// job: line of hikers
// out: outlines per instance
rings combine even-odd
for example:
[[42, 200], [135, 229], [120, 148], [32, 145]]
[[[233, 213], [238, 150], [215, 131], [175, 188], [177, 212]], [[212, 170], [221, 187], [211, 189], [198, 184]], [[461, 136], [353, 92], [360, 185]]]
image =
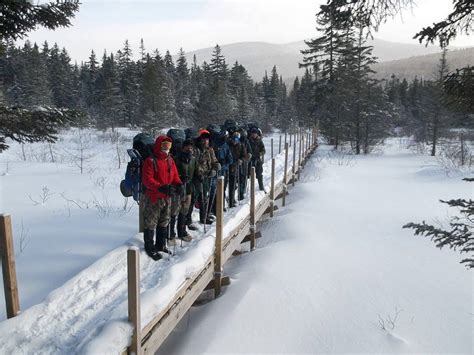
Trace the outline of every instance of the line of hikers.
[[[154, 142], [152, 150], [137, 169], [141, 170], [139, 202], [143, 217], [145, 252], [156, 261], [162, 258], [160, 252], [171, 253], [168, 247], [176, 245], [176, 238], [189, 243], [192, 239], [186, 229], [194, 230], [198, 229], [192, 220], [192, 213], [195, 206], [199, 207], [199, 222], [205, 226], [214, 223], [216, 208], [216, 184], [218, 176], [224, 176], [227, 205], [230, 209], [244, 198], [248, 189], [248, 178], [251, 166], [255, 167], [259, 189], [264, 191], [263, 180], [263, 168], [265, 149], [262, 139], [262, 131], [255, 125], [238, 126], [235, 121], [228, 120], [222, 127], [213, 124], [204, 129], [197, 130], [190, 128], [184, 130], [170, 129], [167, 134], [158, 136]], [[127, 167], [127, 174], [132, 174], [133, 167]], [[132, 153], [128, 153], [133, 159]]]

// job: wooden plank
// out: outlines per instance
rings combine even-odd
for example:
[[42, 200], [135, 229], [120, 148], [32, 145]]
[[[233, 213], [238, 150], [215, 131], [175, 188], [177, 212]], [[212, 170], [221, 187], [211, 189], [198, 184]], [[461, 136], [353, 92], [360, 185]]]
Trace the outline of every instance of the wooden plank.
[[[229, 286], [231, 283], [230, 277], [226, 276], [225, 276], [220, 279], [220, 288], [225, 286]], [[214, 278], [205, 288], [204, 291], [208, 291], [214, 289], [215, 289], [215, 285], [216, 281]]]
[[127, 260], [128, 282], [128, 320], [133, 326], [132, 341], [128, 351], [129, 354], [141, 355], [141, 326], [140, 303], [140, 272], [139, 249], [136, 247], [132, 247], [127, 250]]
[[279, 138], [279, 154], [281, 154], [282, 144], [282, 136], [280, 133]]
[[[248, 234], [248, 235], [244, 237], [244, 238], [241, 242], [241, 244], [248, 242], [250, 242], [252, 237], [251, 234]], [[262, 237], [262, 235], [260, 231], [257, 231], [255, 234], [255, 239], [258, 239]]]
[[216, 209], [216, 229], [215, 250], [214, 279], [215, 289], [214, 297], [216, 298], [220, 295], [221, 289], [222, 267], [222, 243], [223, 237], [224, 215], [224, 177], [220, 176], [217, 180], [217, 192]]
[[16, 316], [20, 310], [18, 286], [17, 282], [15, 258], [13, 241], [13, 237], [11, 220], [11, 216], [7, 214], [0, 214], [0, 249], [2, 252], [2, 264], [3, 278], [5, 298], [7, 318], [11, 318]]
[[256, 243], [255, 240], [256, 221], [255, 216], [255, 167], [252, 167], [251, 170], [250, 181], [251, 179], [250, 191], [251, 195], [250, 204], [250, 232], [251, 234], [250, 249], [254, 251]]
[[273, 138], [271, 138], [271, 156], [272, 160], [274, 156], [274, 150], [273, 145], [274, 141], [273, 143]]
[[142, 347], [144, 354], [154, 354], [161, 345], [201, 294], [209, 283], [214, 277], [214, 259], [212, 256], [209, 262], [199, 274], [196, 278], [193, 278], [191, 283], [175, 299], [172, 304], [160, 318], [158, 322], [146, 333], [142, 341]]

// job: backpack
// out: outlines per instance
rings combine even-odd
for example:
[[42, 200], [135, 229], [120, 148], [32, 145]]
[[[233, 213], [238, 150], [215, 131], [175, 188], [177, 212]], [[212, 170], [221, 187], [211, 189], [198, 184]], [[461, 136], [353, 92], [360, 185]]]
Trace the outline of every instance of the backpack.
[[142, 183], [141, 171], [144, 160], [153, 155], [154, 137], [145, 133], [140, 133], [133, 138], [133, 148], [126, 150], [131, 160], [127, 165], [125, 175], [125, 179], [120, 182], [120, 191], [124, 197], [132, 197], [135, 201], [139, 202], [141, 194], [144, 190]]

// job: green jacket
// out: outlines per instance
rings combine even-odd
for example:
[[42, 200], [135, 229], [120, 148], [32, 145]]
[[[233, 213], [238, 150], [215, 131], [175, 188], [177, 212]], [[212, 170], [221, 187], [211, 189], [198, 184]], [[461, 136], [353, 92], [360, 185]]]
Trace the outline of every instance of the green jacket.
[[261, 138], [262, 137], [257, 136], [254, 140], [251, 136], [248, 140], [250, 145], [252, 157], [252, 161], [256, 161], [259, 160], [263, 163], [264, 159], [263, 158], [266, 151], [265, 150], [265, 146]]
[[186, 187], [186, 194], [188, 195], [193, 193], [193, 187], [197, 180], [197, 160], [193, 155], [189, 160], [185, 158], [181, 153], [175, 159], [175, 161], [179, 175], [183, 183]]

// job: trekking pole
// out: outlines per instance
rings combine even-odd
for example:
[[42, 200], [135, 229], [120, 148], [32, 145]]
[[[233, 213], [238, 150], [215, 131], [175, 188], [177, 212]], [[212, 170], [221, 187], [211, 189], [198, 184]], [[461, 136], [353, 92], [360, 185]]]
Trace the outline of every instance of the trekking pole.
[[[209, 191], [207, 191], [207, 194], [205, 206], [204, 226], [204, 232], [206, 233], [207, 231], [206, 226], [208, 215], [209, 208], [209, 204], [210, 196]], [[208, 177], [209, 186], [210, 188], [210, 182], [212, 178]]]

